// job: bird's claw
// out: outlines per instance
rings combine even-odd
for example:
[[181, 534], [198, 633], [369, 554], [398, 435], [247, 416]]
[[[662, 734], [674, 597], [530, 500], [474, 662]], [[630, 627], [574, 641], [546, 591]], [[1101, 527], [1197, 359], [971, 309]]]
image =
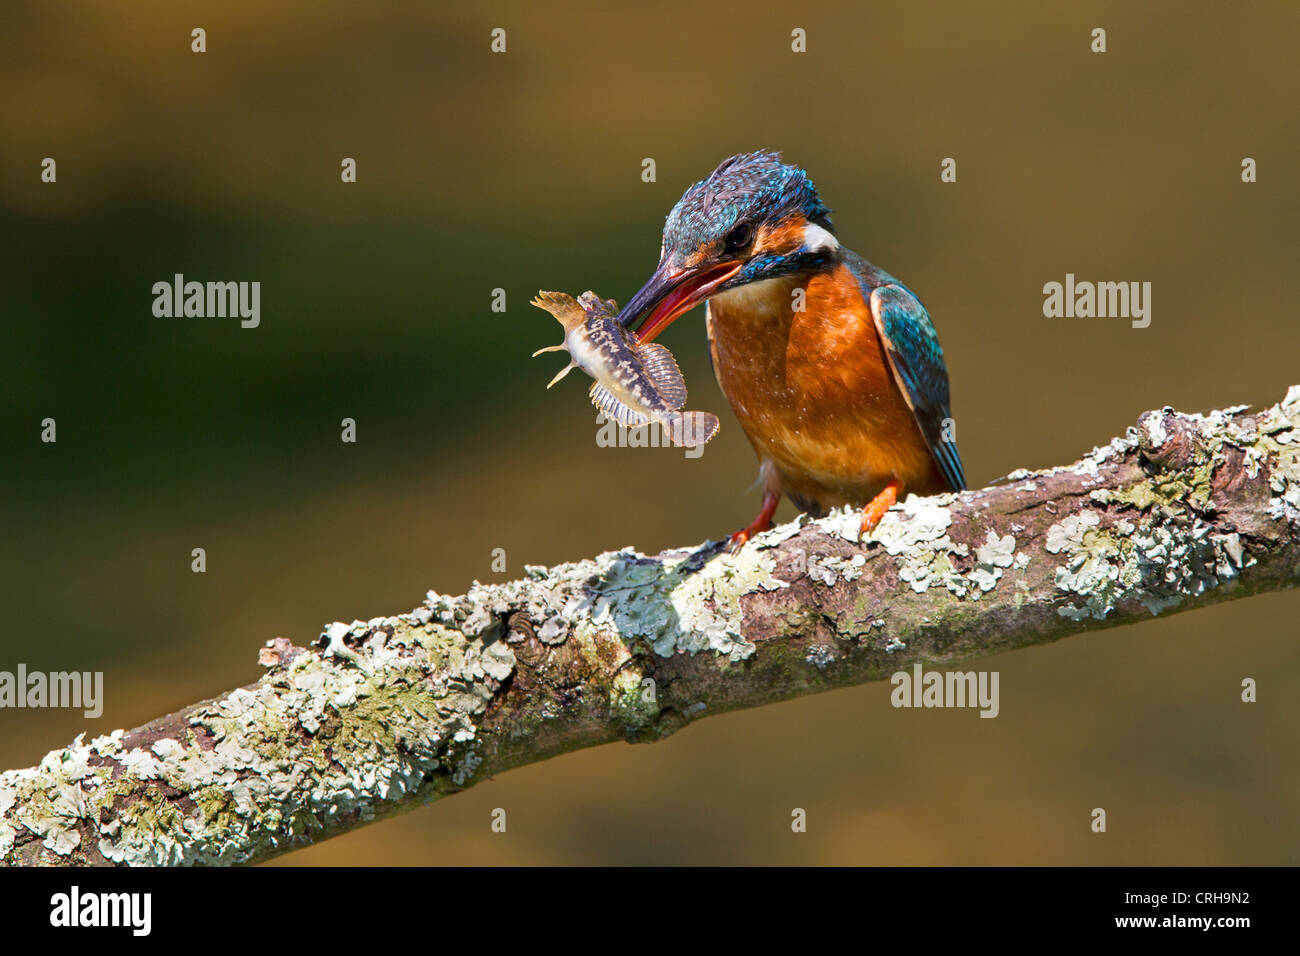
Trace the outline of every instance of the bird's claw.
[[770, 529], [773, 525], [773, 517], [780, 500], [778, 492], [767, 490], [764, 494], [762, 507], [758, 515], [750, 525], [730, 535], [726, 546], [729, 553], [736, 553], [750, 540], [755, 536]]
[[728, 538], [725, 549], [728, 553], [735, 554], [749, 541], [752, 536], [748, 528], [733, 532]]

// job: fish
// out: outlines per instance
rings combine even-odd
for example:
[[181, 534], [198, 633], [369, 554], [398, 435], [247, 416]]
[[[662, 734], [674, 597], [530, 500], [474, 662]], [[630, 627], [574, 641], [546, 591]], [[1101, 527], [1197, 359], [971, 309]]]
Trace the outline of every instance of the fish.
[[719, 429], [718, 417], [705, 411], [683, 411], [687, 396], [685, 381], [671, 352], [659, 343], [643, 343], [617, 320], [618, 306], [613, 300], [605, 300], [588, 290], [577, 299], [564, 293], [540, 291], [531, 304], [552, 314], [564, 327], [564, 342], [534, 351], [533, 358], [548, 352], [568, 351], [571, 362], [548, 383], [548, 390], [577, 367], [594, 379], [589, 392], [593, 404], [610, 419], [632, 429], [658, 421], [673, 445], [694, 449], [707, 443]]

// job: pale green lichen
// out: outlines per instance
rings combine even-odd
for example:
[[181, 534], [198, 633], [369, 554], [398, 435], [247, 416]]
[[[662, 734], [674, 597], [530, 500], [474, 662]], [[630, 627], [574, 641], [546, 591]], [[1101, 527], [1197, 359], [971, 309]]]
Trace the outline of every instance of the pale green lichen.
[[985, 543], [976, 549], [977, 567], [970, 573], [970, 579], [980, 591], [987, 592], [993, 589], [1002, 575], [1004, 570], [1013, 566], [1017, 557], [1025, 559], [1020, 568], [1029, 562], [1026, 554], [1016, 555], [1016, 538], [1010, 534], [1000, 537], [991, 528], [987, 533]]
[[1124, 505], [1143, 510], [1158, 506], [1171, 513], [1179, 511], [1186, 505], [1202, 510], [1209, 509], [1214, 470], [1221, 461], [1208, 457], [1193, 467], [1174, 472], [1161, 472], [1145, 480], [1117, 489], [1098, 489], [1090, 493], [1092, 499], [1100, 503]]
[[625, 638], [645, 639], [658, 655], [710, 651], [740, 660], [754, 650], [741, 639], [739, 603], [741, 596], [752, 591], [785, 586], [772, 576], [773, 560], [756, 549], [747, 549], [739, 555], [718, 555], [703, 563], [687, 552], [653, 559], [628, 548], [554, 569], [545, 585], [537, 580], [488, 585], [475, 584], [464, 598], [446, 598], [430, 593], [430, 614], [471, 634], [496, 634], [505, 613], [518, 610], [531, 620], [543, 622], [536, 632], [538, 639], [551, 646], [577, 639], [582, 653], [591, 652], [600, 633], [607, 628]]
[[950, 506], [958, 497], [950, 494], [926, 498], [909, 496], [902, 505], [887, 512], [873, 532], [872, 539], [883, 545], [887, 554], [896, 558], [899, 578], [919, 594], [933, 587], [943, 587], [957, 597], [975, 600], [995, 587], [1006, 569], [1016, 564], [1016, 541], [1014, 535], [1001, 536], [989, 528], [985, 543], [977, 548], [975, 567], [965, 572], [960, 566], [970, 555], [969, 545], [951, 540], [949, 532], [953, 516]]
[[848, 558], [833, 555], [813, 556], [807, 560], [806, 572], [809, 578], [828, 587], [834, 587], [840, 580], [853, 581], [861, 577], [866, 561], [865, 555], [858, 554]]
[[624, 735], [630, 739], [638, 739], [650, 728], [654, 727], [659, 718], [660, 708], [652, 682], [646, 680], [642, 671], [634, 666], [625, 666], [615, 676], [610, 687], [610, 710], [612, 719], [622, 727]]
[[934, 586], [943, 586], [959, 596], [964, 596], [970, 588], [966, 578], [954, 565], [952, 558], [968, 556], [970, 550], [965, 544], [953, 542], [946, 532], [952, 521], [952, 513], [948, 507], [937, 499], [908, 496], [900, 509], [890, 509], [873, 531], [873, 539], [883, 545], [888, 554], [898, 558], [898, 576], [919, 594]]
[[775, 562], [762, 548], [746, 548], [735, 554], [722, 553], [701, 565], [689, 555], [661, 562], [631, 553], [617, 556], [604, 572], [602, 589], [589, 608], [591, 625], [612, 624], [620, 634], [648, 641], [656, 654], [665, 658], [678, 653], [710, 652], [739, 662], [752, 656], [757, 648], [743, 637], [740, 600], [746, 594], [788, 586], [774, 576]]
[[1056, 585], [1062, 590], [1076, 593], [1085, 599], [1082, 606], [1072, 604], [1059, 609], [1058, 613], [1076, 620], [1088, 617], [1104, 619], [1125, 599], [1137, 599], [1153, 616], [1236, 575], [1240, 566], [1233, 558], [1236, 546], [1227, 536], [1209, 536], [1210, 526], [1202, 521], [1187, 528], [1187, 518], [1174, 522], [1149, 522], [1141, 525], [1119, 522], [1112, 527], [1085, 533], [1083, 543], [1067, 552], [1067, 564], [1056, 572]]
[[40, 838], [42, 847], [58, 857], [85, 850], [82, 837], [90, 833], [100, 855], [112, 862], [135, 864], [234, 863], [348, 817], [371, 818], [379, 803], [435, 786], [439, 777], [463, 786], [478, 768], [477, 721], [517, 663], [505, 644], [485, 645], [435, 623], [414, 628], [404, 620], [378, 620], [326, 627], [321, 654], [302, 653], [253, 687], [238, 689], [191, 713], [185, 739], [161, 738], [148, 747], [123, 747], [121, 731], [50, 753], [37, 768], [0, 774], [0, 860], [8, 861], [22, 829]]
[[1262, 413], [1257, 419], [1259, 436], [1255, 444], [1256, 453], [1260, 458], [1271, 457], [1273, 466], [1269, 476], [1269, 487], [1272, 494], [1268, 509], [1269, 516], [1276, 519], [1286, 519], [1292, 526], [1300, 525], [1300, 386], [1292, 386], [1282, 403]]
[[1271, 494], [1268, 513], [1270, 518], [1287, 520], [1293, 527], [1300, 524], [1300, 385], [1292, 385], [1282, 402], [1257, 416], [1258, 436], [1254, 447], [1259, 458], [1271, 458], [1272, 467], [1269, 473], [1269, 489]]
[[[1138, 513], [1135, 521], [1117, 518], [1105, 526], [1098, 513], [1087, 509], [1064, 519], [1047, 530], [1046, 550], [1064, 555], [1065, 564], [1056, 570], [1056, 587], [1084, 598], [1059, 609], [1058, 613], [1073, 620], [1106, 618], [1122, 600], [1135, 599], [1154, 615], [1232, 579], [1257, 560], [1246, 553], [1238, 532], [1216, 533], [1210, 519], [1216, 509], [1212, 501], [1215, 471], [1226, 463], [1225, 448], [1230, 445], [1243, 449], [1243, 468], [1249, 476], [1258, 474], [1260, 461], [1271, 460], [1269, 515], [1276, 518], [1300, 516], [1300, 461], [1288, 458], [1286, 448], [1300, 418], [1300, 392], [1293, 388], [1284, 402], [1252, 420], [1236, 420], [1231, 416], [1240, 409], [1219, 410], [1203, 415], [1181, 416], [1196, 426], [1197, 444], [1190, 448], [1191, 461], [1179, 470], [1161, 470], [1122, 488], [1092, 490], [1091, 500]], [[1170, 438], [1164, 417], [1170, 412], [1146, 414], [1138, 427], [1145, 448], [1156, 450]]]
[[752, 547], [769, 548], [774, 547], [798, 534], [808, 523], [808, 515], [801, 514], [795, 519], [784, 524], [778, 525], [754, 537]]
[[1161, 447], [1168, 437], [1164, 422], [1164, 414], [1147, 414], [1140, 419], [1138, 428], [1141, 436], [1149, 447]]

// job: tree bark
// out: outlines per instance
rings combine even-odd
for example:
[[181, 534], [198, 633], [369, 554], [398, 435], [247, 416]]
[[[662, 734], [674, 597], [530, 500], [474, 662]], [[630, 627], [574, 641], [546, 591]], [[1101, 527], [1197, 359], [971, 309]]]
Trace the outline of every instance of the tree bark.
[[308, 649], [277, 638], [259, 653], [266, 672], [257, 682], [143, 725], [51, 752], [37, 767], [0, 774], [0, 862], [7, 864], [228, 864], [257, 862], [450, 794], [507, 769], [612, 740], [654, 741], [703, 716], [887, 677], [921, 662], [936, 668], [1066, 636], [1295, 585], [1300, 568], [1300, 392], [1298, 385], [1277, 405], [1253, 415], [1240, 406], [1203, 415], [1148, 411], [1128, 433], [1066, 467], [1013, 473], [988, 488], [907, 501], [890, 511], [866, 541], [859, 541], [856, 513], [799, 519], [758, 537], [733, 556], [717, 541], [651, 556], [623, 550], [552, 568], [527, 567], [523, 580], [475, 586], [459, 597], [430, 592], [420, 608], [390, 617], [329, 625]]

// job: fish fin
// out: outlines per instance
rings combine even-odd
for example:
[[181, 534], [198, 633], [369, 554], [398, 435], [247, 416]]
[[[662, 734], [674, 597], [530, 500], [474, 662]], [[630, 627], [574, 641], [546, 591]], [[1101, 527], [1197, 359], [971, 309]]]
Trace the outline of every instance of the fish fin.
[[676, 411], [663, 416], [663, 422], [667, 429], [670, 441], [677, 446], [690, 448], [702, 446], [715, 435], [719, 427], [719, 419], [711, 413], [700, 411], [690, 411], [684, 412]]
[[566, 331], [576, 326], [585, 320], [585, 312], [577, 300], [567, 294], [556, 292], [541, 291], [531, 300], [530, 304], [549, 312], [565, 327]]
[[686, 404], [687, 391], [683, 376], [671, 352], [663, 345], [656, 343], [639, 343], [636, 348], [645, 371], [666, 403], [674, 410], [679, 410]]
[[541, 291], [529, 302], [534, 306], [552, 313], [554, 315], [560, 312], [565, 312], [575, 308], [579, 308], [577, 300], [565, 293], [545, 291]]
[[532, 357], [536, 357], [542, 354], [551, 352], [567, 350], [567, 346], [563, 343], [562, 344], [542, 348], [532, 353]]
[[576, 367], [576, 363], [571, 363], [554, 376], [552, 380], [548, 383], [547, 388], [550, 389], [555, 384], [565, 377], [572, 369]]
[[589, 393], [593, 404], [604, 413], [606, 417], [627, 427], [638, 427], [646, 424], [650, 421], [646, 416], [628, 406], [617, 398], [598, 382], [593, 382]]

